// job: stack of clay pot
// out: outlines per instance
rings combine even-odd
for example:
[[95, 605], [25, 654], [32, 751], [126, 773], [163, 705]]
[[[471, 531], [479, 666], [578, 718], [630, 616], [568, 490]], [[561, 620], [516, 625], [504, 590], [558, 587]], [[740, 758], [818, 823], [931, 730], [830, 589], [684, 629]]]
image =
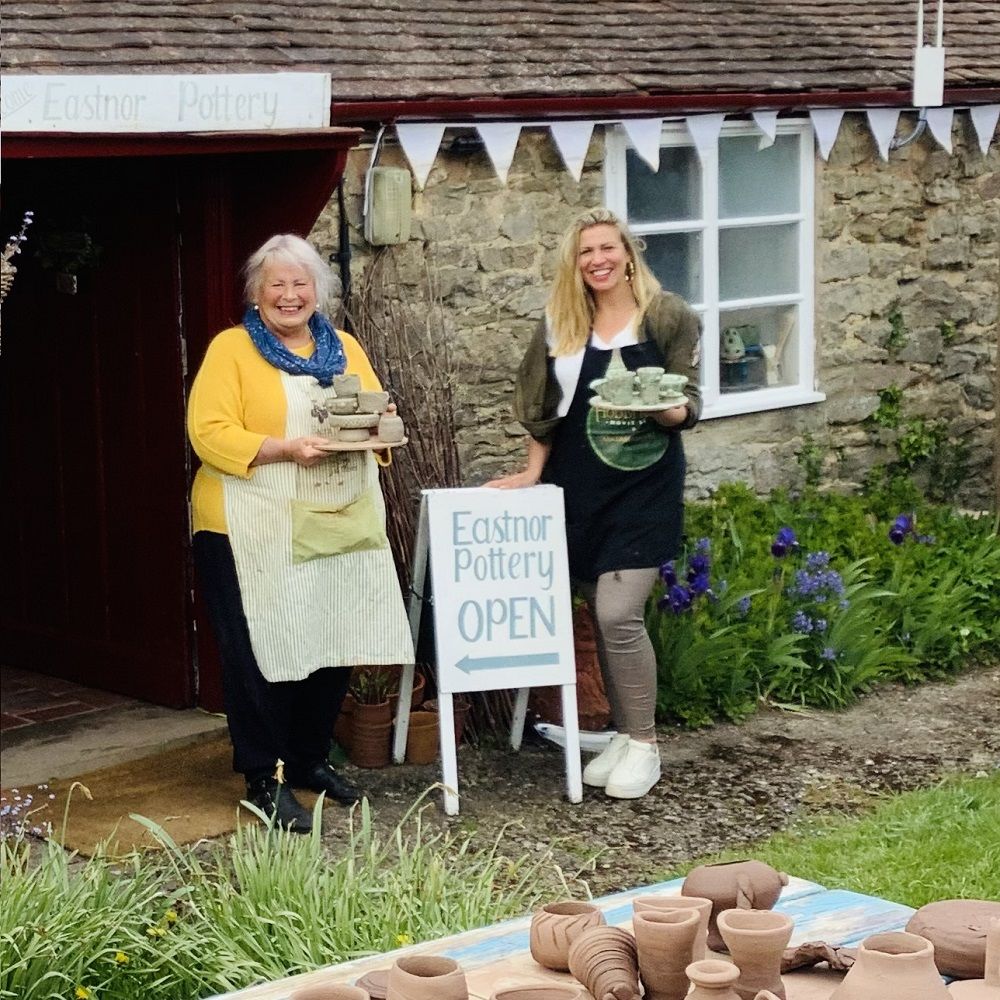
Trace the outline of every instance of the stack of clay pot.
[[359, 376], [344, 374], [333, 377], [335, 397], [325, 401], [322, 408], [326, 411], [329, 428], [326, 433], [338, 442], [366, 442], [372, 437], [373, 432], [379, 441], [385, 443], [398, 443], [404, 439], [404, 428], [402, 420], [397, 414], [386, 412], [389, 406], [390, 398], [388, 392], [361, 390]]

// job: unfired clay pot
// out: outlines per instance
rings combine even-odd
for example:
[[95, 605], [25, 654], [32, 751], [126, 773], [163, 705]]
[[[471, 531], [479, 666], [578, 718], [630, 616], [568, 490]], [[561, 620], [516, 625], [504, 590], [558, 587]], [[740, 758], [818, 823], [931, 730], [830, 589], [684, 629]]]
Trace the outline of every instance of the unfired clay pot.
[[567, 984], [538, 984], [500, 988], [491, 994], [490, 1000], [582, 1000], [584, 992], [580, 987]]
[[333, 376], [332, 385], [336, 396], [341, 397], [346, 397], [357, 396], [361, 388], [361, 379], [357, 374], [345, 374]]
[[770, 990], [783, 1000], [786, 994], [780, 973], [781, 961], [793, 929], [793, 920], [786, 915], [768, 910], [748, 909], [728, 909], [718, 915], [718, 928], [725, 944], [741, 973], [734, 989], [743, 1000], [753, 1000], [759, 991]]
[[645, 988], [645, 1000], [683, 1000], [690, 985], [685, 970], [691, 964], [699, 922], [697, 909], [652, 910], [634, 913], [633, 926], [636, 941], [641, 982]]
[[905, 931], [927, 938], [934, 946], [935, 963], [942, 975], [963, 979], [980, 979], [984, 977], [987, 930], [992, 919], [1000, 918], [1000, 902], [952, 899], [933, 902], [918, 909], [907, 923]]
[[633, 912], [668, 909], [696, 909], [699, 914], [699, 925], [693, 952], [694, 962], [706, 958], [708, 927], [712, 909], [712, 900], [703, 897], [687, 896], [646, 895], [637, 897], [633, 900]]
[[1000, 919], [993, 919], [987, 930], [987, 939], [985, 953], [985, 978], [977, 980], [955, 981], [948, 987], [953, 997], [963, 1000], [1000, 1000]]
[[925, 938], [907, 932], [891, 932], [869, 936], [859, 945], [857, 961], [831, 996], [831, 1000], [906, 1000], [952, 1000], [934, 963], [934, 946]]
[[585, 929], [570, 945], [568, 960], [570, 973], [584, 985], [595, 1000], [640, 1000], [641, 993], [640, 988], [636, 942], [632, 934], [622, 928], [604, 925]]
[[389, 443], [394, 443], [402, 441], [405, 435], [405, 431], [403, 421], [398, 415], [387, 413], [383, 413], [379, 419], [378, 424], [378, 436], [380, 440]]
[[367, 413], [383, 413], [386, 409], [389, 403], [389, 393], [385, 391], [365, 390], [360, 390], [357, 396], [357, 406], [358, 412]]
[[722, 911], [730, 908], [769, 910], [775, 905], [783, 887], [789, 883], [787, 875], [760, 861], [743, 860], [695, 867], [686, 877], [681, 889], [681, 895], [709, 898], [713, 905], [708, 930], [708, 948], [714, 951], [725, 951], [725, 945], [717, 929], [717, 917]]
[[739, 977], [739, 969], [733, 963], [716, 959], [707, 959], [694, 962], [688, 966], [685, 972], [693, 987], [686, 1000], [740, 1000], [735, 990], [735, 984]]
[[468, 990], [465, 975], [456, 961], [442, 956], [410, 956], [397, 959], [389, 971], [387, 996], [388, 1000], [468, 1000]]
[[362, 976], [355, 982], [355, 986], [364, 989], [369, 995], [372, 1000], [386, 1000], [388, 988], [388, 980], [389, 968], [374, 970]]
[[360, 987], [343, 984], [331, 984], [306, 987], [292, 993], [289, 1000], [370, 1000], [369, 994]]
[[535, 961], [549, 969], [565, 972], [569, 970], [568, 958], [570, 945], [585, 929], [606, 924], [605, 918], [598, 907], [589, 903], [577, 901], [563, 901], [546, 904], [534, 913], [530, 926], [529, 939], [530, 952]]

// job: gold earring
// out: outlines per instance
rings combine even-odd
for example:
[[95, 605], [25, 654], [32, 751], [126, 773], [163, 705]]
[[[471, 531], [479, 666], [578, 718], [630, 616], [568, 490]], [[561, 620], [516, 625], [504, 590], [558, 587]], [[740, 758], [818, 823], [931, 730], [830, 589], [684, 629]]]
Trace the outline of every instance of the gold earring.
[[635, 265], [633, 260], [629, 259], [626, 263], [625, 268], [625, 277], [627, 282], [631, 283], [635, 274]]

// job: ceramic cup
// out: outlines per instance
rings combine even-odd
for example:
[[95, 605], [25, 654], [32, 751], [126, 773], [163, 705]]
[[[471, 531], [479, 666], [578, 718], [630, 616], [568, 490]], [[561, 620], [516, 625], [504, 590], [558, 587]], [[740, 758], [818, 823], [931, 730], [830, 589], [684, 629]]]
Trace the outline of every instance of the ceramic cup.
[[357, 399], [359, 412], [368, 413], [382, 413], [387, 409], [389, 402], [389, 393], [385, 391], [363, 390], [358, 393]]
[[664, 373], [660, 379], [660, 399], [682, 394], [683, 388], [687, 384], [688, 380], [687, 376], [669, 373]]
[[638, 389], [641, 402], [647, 406], [659, 402], [661, 380], [665, 372], [664, 368], [657, 366], [645, 366], [637, 369], [635, 373], [638, 381]]
[[359, 375], [350, 374], [342, 374], [333, 376], [333, 387], [335, 392], [338, 397], [348, 397], [357, 396], [361, 388]]
[[631, 371], [624, 374], [612, 376], [604, 380], [599, 387], [598, 391], [602, 398], [608, 402], [617, 405], [626, 405], [634, 401], [635, 375]]

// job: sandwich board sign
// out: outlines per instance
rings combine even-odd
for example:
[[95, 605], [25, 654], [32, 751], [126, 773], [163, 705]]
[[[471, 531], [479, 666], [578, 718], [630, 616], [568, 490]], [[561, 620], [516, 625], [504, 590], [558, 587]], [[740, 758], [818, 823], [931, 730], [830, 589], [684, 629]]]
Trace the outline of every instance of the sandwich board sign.
[[[446, 814], [458, 813], [457, 759], [454, 735], [452, 695], [460, 693], [506, 689], [518, 690], [510, 740], [516, 750], [520, 745], [530, 687], [561, 686], [566, 743], [567, 794], [570, 802], [582, 801], [582, 791], [570, 585], [562, 489], [543, 485], [524, 489], [467, 488], [423, 491], [413, 567], [410, 619], [415, 645], [424, 604], [425, 579], [429, 567], [432, 584], [441, 747]], [[404, 757], [412, 665], [404, 671], [397, 713], [394, 758], [398, 763]]]

